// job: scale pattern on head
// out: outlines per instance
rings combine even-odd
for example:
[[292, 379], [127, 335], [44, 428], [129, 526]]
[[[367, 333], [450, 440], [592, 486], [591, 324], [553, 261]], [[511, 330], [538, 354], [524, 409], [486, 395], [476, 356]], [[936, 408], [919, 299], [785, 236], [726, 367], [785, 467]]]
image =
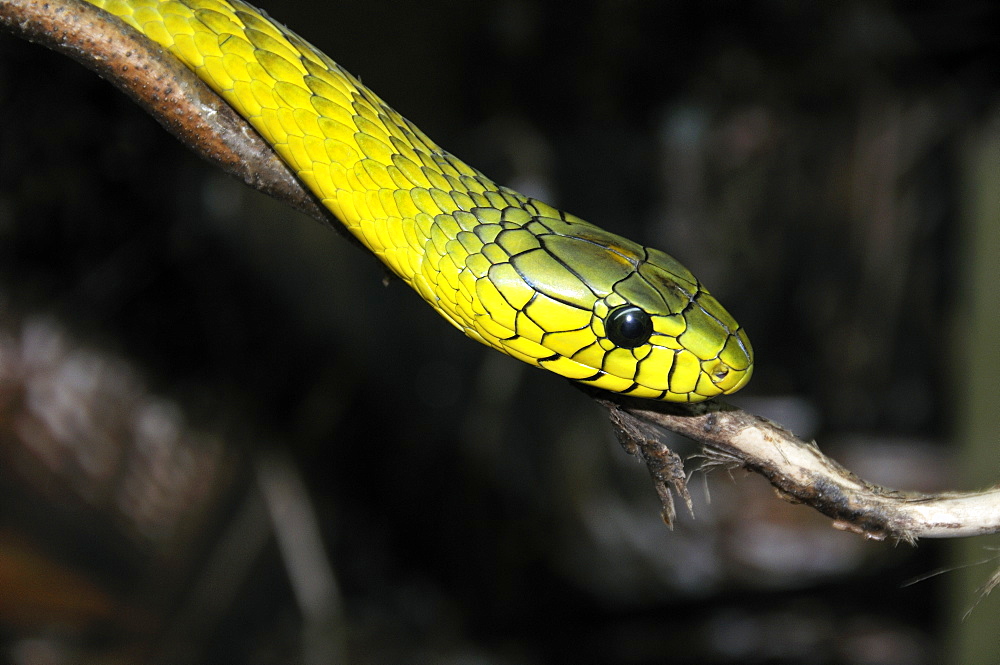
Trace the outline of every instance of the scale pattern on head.
[[460, 313], [454, 323], [472, 336], [504, 352], [563, 375], [606, 389], [649, 398], [694, 402], [743, 387], [751, 372], [751, 351], [744, 331], [682, 265], [666, 254], [626, 240], [540, 202], [511, 194], [518, 206], [469, 210], [468, 227], [442, 246], [446, 254], [465, 256], [464, 264], [456, 270], [449, 261], [436, 288]]
[[312, 191], [358, 239], [464, 334], [526, 362], [603, 389], [654, 399], [697, 401], [742, 388], [752, 373], [752, 352], [744, 331], [684, 267], [664, 253], [641, 246], [504, 187], [444, 151], [336, 63], [259, 10], [237, 0], [91, 0], [168, 49], [210, 85], [260, 132]]

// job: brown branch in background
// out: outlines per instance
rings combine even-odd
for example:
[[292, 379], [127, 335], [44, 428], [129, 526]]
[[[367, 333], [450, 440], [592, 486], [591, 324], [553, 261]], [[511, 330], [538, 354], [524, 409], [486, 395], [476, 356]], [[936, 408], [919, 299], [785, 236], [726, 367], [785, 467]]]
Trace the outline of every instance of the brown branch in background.
[[[911, 542], [921, 537], [961, 537], [1000, 532], [1000, 489], [962, 494], [916, 495], [884, 489], [861, 480], [819, 451], [815, 444], [806, 443], [772, 422], [718, 402], [688, 407], [648, 402], [603, 394], [594, 396], [608, 411], [626, 451], [638, 455], [648, 465], [669, 525], [674, 517], [673, 490], [690, 506], [682, 461], [666, 446], [656, 428], [660, 427], [687, 436], [706, 447], [702, 469], [741, 467], [765, 476], [784, 499], [810, 505], [834, 520], [834, 526], [873, 538], [891, 538]], [[0, 22], [22, 37], [70, 55], [125, 91], [195, 152], [251, 185], [314, 217], [340, 228], [303, 188], [256, 132], [179, 62], [114, 18], [76, 0], [0, 0]]]
[[0, 0], [0, 23], [20, 37], [67, 55], [92, 70], [127, 94], [194, 152], [255, 188], [318, 220], [340, 229], [340, 225], [299, 182], [291, 171], [248, 123], [179, 61], [150, 40], [111, 15], [79, 0]]

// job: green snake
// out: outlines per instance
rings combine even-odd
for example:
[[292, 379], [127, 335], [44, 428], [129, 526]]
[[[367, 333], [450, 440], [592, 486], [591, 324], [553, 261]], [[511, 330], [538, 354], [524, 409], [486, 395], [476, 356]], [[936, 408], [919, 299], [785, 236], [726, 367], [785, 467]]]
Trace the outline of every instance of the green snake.
[[262, 135], [299, 178], [363, 245], [465, 335], [522, 361], [598, 388], [653, 399], [692, 403], [741, 389], [753, 373], [752, 349], [744, 330], [684, 266], [663, 252], [635, 243], [496, 183], [441, 148], [330, 58], [259, 10], [238, 0], [89, 0], [170, 51], [218, 93]]

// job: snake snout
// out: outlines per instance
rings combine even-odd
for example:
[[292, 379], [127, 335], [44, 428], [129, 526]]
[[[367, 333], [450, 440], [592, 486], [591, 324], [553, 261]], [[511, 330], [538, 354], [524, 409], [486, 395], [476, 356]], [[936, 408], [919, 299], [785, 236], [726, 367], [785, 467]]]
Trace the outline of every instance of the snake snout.
[[741, 328], [730, 335], [718, 357], [703, 367], [704, 371], [708, 373], [713, 384], [723, 394], [728, 394], [738, 391], [749, 381], [753, 371], [753, 352], [746, 334]]
[[716, 365], [710, 372], [710, 376], [713, 384], [719, 390], [721, 394], [730, 394], [739, 390], [750, 380], [752, 373], [752, 365], [743, 369], [736, 369], [721, 361], [717, 361]]

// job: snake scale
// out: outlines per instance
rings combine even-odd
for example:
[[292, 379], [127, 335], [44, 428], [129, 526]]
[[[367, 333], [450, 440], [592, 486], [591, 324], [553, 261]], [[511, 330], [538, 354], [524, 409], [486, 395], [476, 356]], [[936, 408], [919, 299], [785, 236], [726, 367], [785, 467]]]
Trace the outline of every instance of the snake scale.
[[496, 183], [441, 148], [326, 55], [258, 9], [237, 0], [88, 0], [153, 40], [182, 61], [251, 123], [305, 184], [359, 241], [463, 334], [522, 361], [604, 390], [669, 401], [694, 402], [740, 390], [752, 375], [753, 357], [747, 334], [686, 268], [666, 253], [635, 243]]

